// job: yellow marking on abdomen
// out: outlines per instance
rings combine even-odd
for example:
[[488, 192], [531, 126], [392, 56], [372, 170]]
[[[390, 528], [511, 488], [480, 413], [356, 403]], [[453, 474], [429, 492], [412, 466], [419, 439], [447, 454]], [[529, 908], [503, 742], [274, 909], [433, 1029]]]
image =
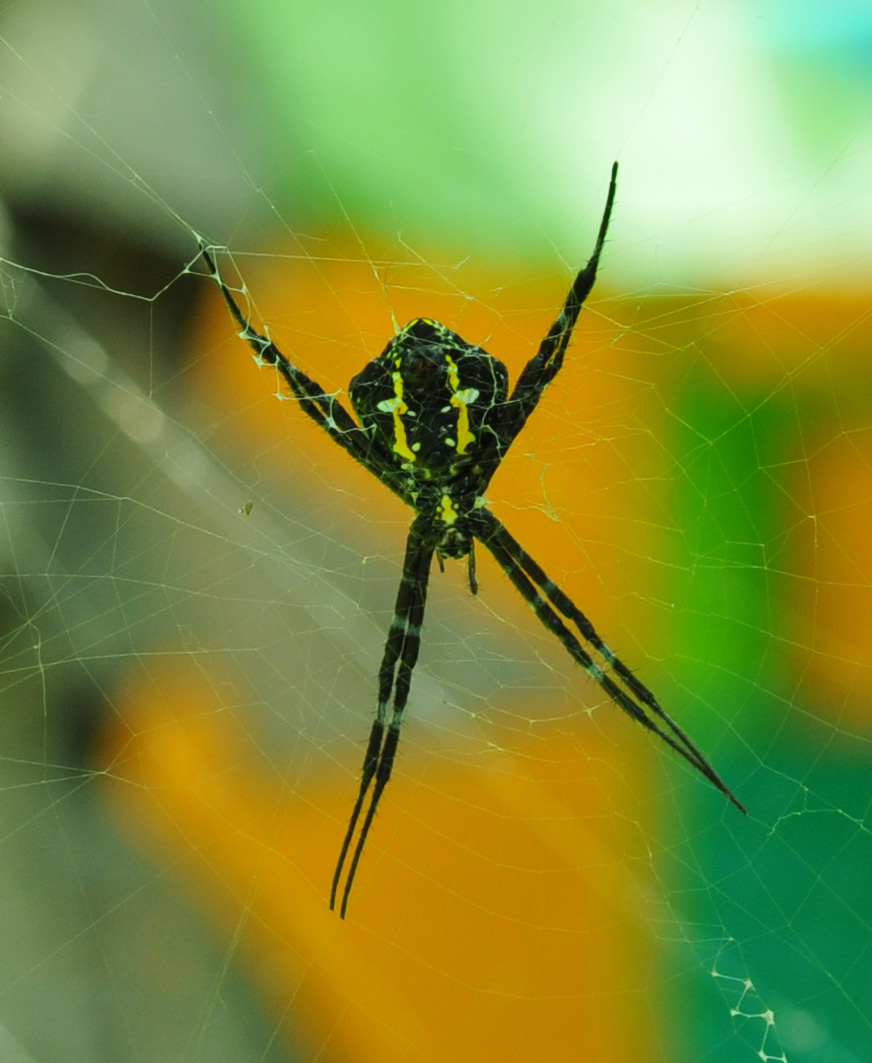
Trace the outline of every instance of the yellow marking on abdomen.
[[470, 431], [468, 405], [478, 397], [479, 393], [476, 389], [470, 388], [458, 390], [460, 382], [458, 368], [450, 355], [446, 354], [445, 358], [448, 365], [448, 380], [453, 393], [449, 402], [458, 410], [457, 433], [457, 452], [462, 455], [471, 443], [475, 442], [475, 435]]
[[[392, 413], [394, 441], [392, 448], [399, 456], [407, 461], [412, 462], [416, 461], [416, 456], [409, 446], [405, 428], [402, 417], [410, 411], [403, 397], [403, 380], [401, 371], [395, 370], [392, 375], [395, 397], [378, 403], [378, 408], [383, 412], [388, 412]], [[399, 367], [402, 359], [397, 359], [395, 365]]]

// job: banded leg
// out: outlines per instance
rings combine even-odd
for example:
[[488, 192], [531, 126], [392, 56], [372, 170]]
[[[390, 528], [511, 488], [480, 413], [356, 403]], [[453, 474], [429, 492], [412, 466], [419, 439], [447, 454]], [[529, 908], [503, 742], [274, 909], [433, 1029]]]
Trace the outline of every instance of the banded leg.
[[260, 360], [275, 367], [285, 380], [304, 411], [356, 460], [398, 493], [403, 496], [382, 472], [382, 464], [387, 458], [378, 452], [373, 440], [359, 426], [336, 396], [327, 394], [322, 387], [291, 362], [268, 337], [257, 331], [243, 313], [223, 279], [206, 245], [201, 243], [201, 254], [213, 278], [218, 285], [229, 310], [240, 329], [240, 335], [249, 345]]
[[[635, 720], [656, 734], [687, 761], [745, 814], [746, 810], [683, 730], [662, 708], [652, 694], [602, 640], [588, 619], [490, 512], [483, 510], [476, 514], [476, 535], [490, 551], [546, 628], [559, 639], [570, 654], [616, 703]], [[626, 691], [595, 661], [557, 614], [556, 609], [576, 625], [582, 636], [600, 655], [624, 684]]]
[[[412, 673], [418, 658], [430, 568], [435, 547], [435, 537], [424, 530], [428, 522], [420, 516], [413, 522], [408, 536], [403, 571], [392, 620], [379, 673], [378, 704], [365, 755], [359, 792], [341, 849], [331, 888], [330, 908], [334, 910], [343, 868], [368, 791], [373, 784], [370, 802], [352, 858], [341, 901], [340, 916], [345, 917], [350, 891], [369, 831], [383, 792], [390, 778], [398, 744], [403, 714], [409, 694]], [[387, 708], [393, 694], [391, 717], [387, 723]]]
[[612, 169], [608, 194], [594, 250], [586, 265], [578, 273], [558, 315], [541, 344], [537, 353], [526, 365], [519, 377], [506, 407], [506, 420], [500, 434], [500, 461], [536, 406], [547, 385], [552, 381], [562, 366], [565, 354], [581, 309], [593, 287], [615, 199], [618, 164], [614, 162]]

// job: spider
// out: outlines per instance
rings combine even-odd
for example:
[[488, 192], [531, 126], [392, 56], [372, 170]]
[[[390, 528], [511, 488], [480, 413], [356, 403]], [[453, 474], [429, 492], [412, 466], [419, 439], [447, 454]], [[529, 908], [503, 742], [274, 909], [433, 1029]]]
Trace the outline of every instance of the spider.
[[281, 374], [304, 410], [337, 444], [414, 510], [395, 606], [378, 675], [377, 706], [363, 762], [361, 780], [332, 881], [329, 906], [335, 910], [342, 874], [369, 791], [373, 788], [341, 894], [340, 917], [345, 918], [351, 888], [374, 816], [392, 773], [413, 671], [418, 657], [432, 558], [444, 569], [444, 559], [467, 559], [470, 592], [477, 594], [474, 548], [476, 540], [488, 549], [546, 629], [556, 637], [572, 657], [622, 710], [669, 745], [743, 812], [747, 812], [703, 755], [639, 680], [600, 637], [590, 621], [489, 510], [484, 496], [489, 482], [549, 384], [559, 372], [580, 310], [593, 286], [615, 198], [618, 163], [614, 164], [594, 252], [575, 278], [559, 314], [509, 394], [506, 365], [434, 319], [420, 318], [408, 322], [350, 383], [349, 395], [356, 422], [341, 402], [289, 361], [268, 337], [255, 330], [220, 275], [208, 245], [201, 240], [201, 254], [245, 340], [254, 351], [258, 364], [269, 363]]

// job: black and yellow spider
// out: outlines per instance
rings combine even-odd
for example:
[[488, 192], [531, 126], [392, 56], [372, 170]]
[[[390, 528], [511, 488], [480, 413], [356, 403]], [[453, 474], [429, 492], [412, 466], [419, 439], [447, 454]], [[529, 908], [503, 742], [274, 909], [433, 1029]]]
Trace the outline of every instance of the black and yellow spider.
[[433, 319], [419, 318], [409, 322], [351, 382], [348, 394], [359, 425], [338, 400], [289, 361], [268, 338], [254, 329], [222, 279], [206, 244], [201, 245], [202, 256], [241, 331], [260, 361], [277, 367], [305, 412], [340, 446], [413, 509], [398, 594], [378, 677], [378, 703], [363, 763], [361, 782], [332, 882], [330, 905], [334, 909], [345, 861], [371, 785], [372, 794], [350, 865], [339, 909], [344, 918], [353, 879], [377, 808], [392, 771], [412, 675], [418, 656], [431, 562], [467, 558], [470, 590], [477, 593], [473, 544], [477, 540], [488, 549], [544, 625], [583, 668], [629, 716], [660, 737], [744, 812], [742, 805], [681, 728], [665, 712], [654, 697], [602, 640], [588, 619], [488, 510], [484, 495], [489, 482], [548, 385], [560, 370], [579, 312], [593, 286], [615, 197], [617, 166], [615, 162], [596, 244], [591, 258], [577, 276], [556, 319], [509, 395], [507, 369], [502, 362]]

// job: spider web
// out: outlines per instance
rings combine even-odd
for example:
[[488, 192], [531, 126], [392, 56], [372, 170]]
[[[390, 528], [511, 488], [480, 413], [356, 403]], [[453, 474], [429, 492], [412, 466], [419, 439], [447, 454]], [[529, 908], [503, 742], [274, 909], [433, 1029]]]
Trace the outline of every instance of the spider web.
[[[7, 1060], [553, 1059], [850, 1062], [867, 1058], [870, 1030], [870, 643], [869, 154], [868, 15], [849, 4], [761, 4], [754, 15], [711, 1], [590, 7], [443, 7], [428, 13], [270, 5], [44, 3], [0, 15], [0, 255], [0, 573], [1, 669], [0, 1049]], [[612, 159], [621, 160], [617, 205], [597, 284], [563, 369], [490, 486], [492, 508], [706, 753], [751, 813], [747, 818], [618, 712], [537, 623], [493, 561], [478, 558], [479, 596], [469, 596], [464, 564], [433, 570], [422, 647], [396, 762], [342, 923], [326, 906], [330, 878], [354, 797], [410, 513], [303, 417], [269, 370], [257, 370], [196, 258], [197, 234], [226, 249], [220, 267], [254, 321], [325, 388], [339, 390], [409, 317], [432, 316], [501, 357], [515, 378], [549, 324], [593, 243]]]

